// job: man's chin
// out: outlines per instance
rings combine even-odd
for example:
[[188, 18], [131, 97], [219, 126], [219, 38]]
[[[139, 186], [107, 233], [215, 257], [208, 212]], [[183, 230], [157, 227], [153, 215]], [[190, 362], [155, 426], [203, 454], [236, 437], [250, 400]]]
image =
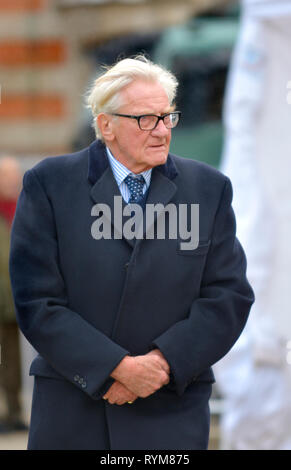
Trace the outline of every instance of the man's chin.
[[166, 163], [168, 156], [168, 152], [162, 151], [164, 152], [156, 153], [156, 154], [152, 156], [151, 160], [153, 168], [155, 166], [157, 166], [162, 165]]

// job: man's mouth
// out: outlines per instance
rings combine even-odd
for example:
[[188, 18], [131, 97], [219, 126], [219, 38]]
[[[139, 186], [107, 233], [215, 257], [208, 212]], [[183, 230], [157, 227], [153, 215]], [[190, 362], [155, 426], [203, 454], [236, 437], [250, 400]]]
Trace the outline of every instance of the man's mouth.
[[165, 144], [154, 144], [156, 145], [151, 145], [150, 147], [159, 149], [160, 148], [166, 147], [165, 146]]

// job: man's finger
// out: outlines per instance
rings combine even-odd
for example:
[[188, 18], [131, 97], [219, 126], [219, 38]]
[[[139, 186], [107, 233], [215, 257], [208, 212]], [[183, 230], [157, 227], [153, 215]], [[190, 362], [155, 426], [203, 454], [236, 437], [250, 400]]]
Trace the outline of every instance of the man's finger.
[[170, 372], [170, 367], [166, 359], [162, 353], [159, 349], [154, 349], [147, 354], [149, 355], [153, 355], [160, 359], [160, 363], [166, 371]]
[[161, 359], [160, 362], [160, 364], [163, 370], [168, 374], [170, 373], [170, 368], [167, 362], [166, 361]]

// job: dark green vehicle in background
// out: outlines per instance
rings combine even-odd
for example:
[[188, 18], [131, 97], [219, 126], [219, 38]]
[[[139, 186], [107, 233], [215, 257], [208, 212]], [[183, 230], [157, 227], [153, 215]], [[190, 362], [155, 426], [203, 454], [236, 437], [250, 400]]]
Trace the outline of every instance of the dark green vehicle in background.
[[[143, 33], [116, 38], [90, 49], [86, 52], [96, 65], [96, 70], [102, 64], [110, 65], [119, 58], [144, 53], [152, 60], [163, 65], [171, 70], [177, 77], [180, 84], [176, 101], [178, 110], [182, 111], [182, 118], [178, 126], [174, 131], [170, 151], [184, 157], [203, 161], [215, 167], [219, 166], [223, 142], [222, 115], [222, 106], [227, 73], [232, 52], [238, 32], [239, 16], [239, 9], [235, 4], [231, 7], [225, 8], [221, 11], [209, 13], [203, 16], [195, 17], [185, 24], [167, 28], [164, 31], [150, 34]], [[72, 145], [72, 150], [79, 150], [87, 146], [96, 138], [91, 125], [91, 115], [88, 110], [84, 109], [80, 121], [79, 129]], [[91, 79], [95, 79], [96, 71]]]
[[171, 147], [171, 152], [187, 158], [194, 158], [207, 163], [215, 167], [219, 166], [223, 142], [222, 115], [222, 106], [227, 73], [232, 52], [238, 32], [239, 12], [238, 8], [234, 8], [225, 16], [208, 16], [195, 18], [185, 25], [169, 28], [162, 34], [154, 51], [153, 60], [170, 69], [177, 77], [180, 84], [177, 99], [177, 109], [182, 111], [182, 120], [174, 131]]

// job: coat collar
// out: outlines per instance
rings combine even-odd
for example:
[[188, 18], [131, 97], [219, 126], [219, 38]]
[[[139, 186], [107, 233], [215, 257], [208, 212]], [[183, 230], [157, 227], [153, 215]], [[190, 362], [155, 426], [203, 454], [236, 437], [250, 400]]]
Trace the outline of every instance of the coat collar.
[[[89, 147], [88, 177], [89, 181], [93, 184], [95, 184], [110, 165], [108, 159], [106, 152], [106, 148], [104, 144], [101, 140], [95, 140]], [[175, 164], [170, 154], [169, 155], [167, 161], [164, 165], [157, 166], [154, 170], [158, 171], [171, 180], [172, 180], [177, 176], [178, 172]]]

